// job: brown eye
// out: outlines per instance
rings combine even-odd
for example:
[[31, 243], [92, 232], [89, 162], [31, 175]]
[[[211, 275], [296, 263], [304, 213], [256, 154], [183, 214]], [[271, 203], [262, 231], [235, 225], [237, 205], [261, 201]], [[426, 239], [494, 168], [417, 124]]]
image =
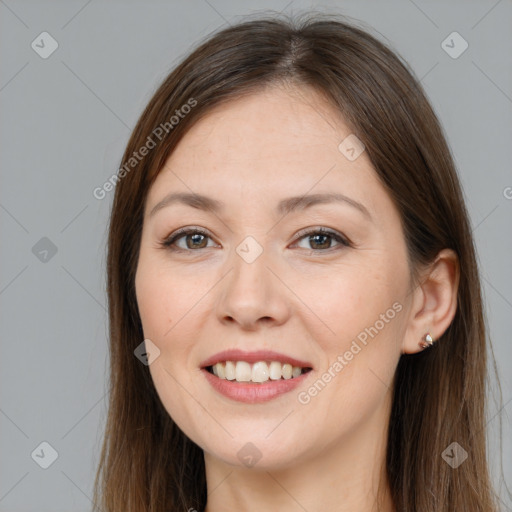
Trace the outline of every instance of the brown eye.
[[346, 247], [350, 246], [349, 242], [338, 233], [322, 228], [307, 232], [298, 240], [300, 241], [306, 239], [309, 246], [304, 248], [316, 251], [326, 251], [334, 248], [332, 245], [333, 241], [337, 241], [337, 245], [346, 246]]
[[[331, 243], [333, 239], [333, 237], [329, 235], [323, 234], [317, 234], [315, 235], [310, 235], [309, 238], [309, 244], [313, 243], [313, 247], [313, 248], [322, 249], [326, 249], [330, 248]], [[316, 246], [315, 248], [314, 246], [315, 244]]]
[[[179, 230], [161, 243], [163, 246], [171, 250], [193, 251], [199, 249], [203, 249], [208, 247], [207, 243], [210, 238], [210, 236], [205, 232], [196, 228], [195, 229], [189, 228], [184, 228]], [[185, 246], [177, 243], [183, 239], [185, 240]]]
[[206, 235], [205, 235], [198, 233], [193, 233], [195, 234], [191, 234], [185, 235], [185, 237], [187, 248], [191, 249], [202, 248], [206, 247], [205, 243], [204, 243], [207, 239]]

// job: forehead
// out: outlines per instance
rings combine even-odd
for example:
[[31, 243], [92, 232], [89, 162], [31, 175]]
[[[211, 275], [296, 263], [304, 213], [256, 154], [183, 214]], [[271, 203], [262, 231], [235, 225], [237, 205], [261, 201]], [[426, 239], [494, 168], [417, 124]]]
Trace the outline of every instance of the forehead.
[[186, 145], [186, 151], [193, 151], [196, 157], [225, 162], [234, 159], [244, 161], [266, 161], [270, 159], [299, 161], [305, 156], [309, 158], [317, 157], [312, 149], [319, 147], [337, 149], [340, 135], [351, 133], [338, 112], [317, 91], [310, 87], [294, 87], [274, 86], [228, 102], [217, 107], [192, 127], [174, 154], [174, 160], [180, 159], [180, 153]]
[[368, 157], [364, 151], [357, 159], [350, 161], [339, 149], [340, 143], [352, 133], [337, 110], [311, 87], [272, 87], [219, 105], [192, 126], [168, 159], [149, 192], [148, 204], [149, 208], [171, 190], [193, 192], [223, 199], [263, 198], [276, 203], [283, 196], [325, 192], [338, 192], [353, 196], [357, 201], [367, 196], [370, 210], [380, 186]]

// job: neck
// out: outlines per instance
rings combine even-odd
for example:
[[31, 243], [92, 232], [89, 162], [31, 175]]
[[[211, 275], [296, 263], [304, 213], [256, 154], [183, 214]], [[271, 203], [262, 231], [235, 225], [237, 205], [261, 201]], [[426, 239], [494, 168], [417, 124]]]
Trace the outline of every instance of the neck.
[[231, 466], [205, 453], [205, 460], [208, 497], [205, 512], [220, 512], [224, 510], [237, 510], [241, 512], [268, 510], [278, 510], [285, 512], [304, 510], [315, 512], [329, 510], [343, 512], [395, 512], [391, 497], [385, 469], [385, 462], [387, 439], [387, 427], [389, 419], [389, 403], [386, 403], [374, 416], [335, 443], [327, 446], [315, 455], [283, 469], [261, 468], [257, 465], [250, 469]]

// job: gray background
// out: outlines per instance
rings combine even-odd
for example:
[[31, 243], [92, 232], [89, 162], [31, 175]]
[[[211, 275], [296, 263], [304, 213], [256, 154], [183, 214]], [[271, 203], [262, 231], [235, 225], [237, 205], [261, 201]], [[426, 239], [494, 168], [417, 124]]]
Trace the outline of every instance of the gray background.
[[[107, 326], [104, 266], [107, 221], [113, 192], [99, 201], [91, 193], [117, 170], [130, 130], [158, 84], [194, 43], [213, 30], [235, 22], [248, 13], [268, 9], [295, 13], [312, 7], [326, 12], [340, 12], [367, 23], [408, 61], [424, 85], [448, 135], [464, 187], [481, 264], [488, 321], [503, 390], [503, 408], [491, 399], [488, 424], [493, 473], [499, 487], [499, 416], [503, 418], [503, 455], [505, 481], [512, 482], [512, 388], [511, 365], [512, 269], [511, 265], [512, 161], [512, 1], [453, 2], [405, 0], [391, 2], [349, 1], [311, 3], [298, 0], [238, 2], [225, 0], [176, 2], [110, 1], [26, 1], [0, 0], [1, 73], [0, 80], [1, 124], [1, 163], [0, 220], [2, 232], [0, 280], [1, 328], [0, 463], [0, 511], [88, 511], [106, 412]], [[440, 44], [455, 30], [470, 44], [459, 58], [450, 57]], [[45, 30], [59, 43], [56, 51], [44, 60], [30, 45]], [[59, 454], [49, 469], [42, 469], [31, 455], [46, 440]]]

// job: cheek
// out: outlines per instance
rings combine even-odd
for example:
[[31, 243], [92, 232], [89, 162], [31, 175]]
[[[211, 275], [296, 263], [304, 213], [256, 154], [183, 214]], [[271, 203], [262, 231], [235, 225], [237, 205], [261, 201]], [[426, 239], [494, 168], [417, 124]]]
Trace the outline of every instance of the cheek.
[[173, 273], [157, 268], [157, 264], [141, 257], [135, 280], [136, 296], [145, 339], [150, 339], [160, 350], [158, 357], [148, 366], [156, 390], [165, 409], [182, 430], [195, 434], [193, 417], [198, 413], [191, 410], [190, 397], [183, 389], [189, 390], [193, 393], [194, 376], [187, 364], [189, 357], [190, 346], [179, 342], [188, 336], [184, 331], [193, 303], [197, 298], [182, 292], [179, 278], [173, 277]]
[[173, 390], [165, 401], [166, 405], [173, 402], [172, 396], [179, 386], [172, 377], [179, 380], [180, 385], [193, 380], [193, 372], [198, 369], [193, 365], [194, 340], [201, 322], [201, 299], [209, 288], [203, 283], [194, 283], [194, 277], [170, 268], [166, 265], [147, 257], [141, 258], [135, 279], [136, 295], [145, 339], [149, 338], [160, 350], [159, 357], [149, 366], [158, 390], [160, 382], [166, 384], [162, 387]]
[[[327, 344], [333, 349], [339, 349], [358, 335], [364, 329], [373, 325], [379, 320], [381, 314], [385, 314], [401, 295], [400, 290], [401, 285], [399, 279], [376, 262], [364, 266], [347, 264], [332, 267], [309, 278], [305, 274], [299, 279], [294, 279], [294, 291], [305, 305], [304, 312], [311, 311], [311, 321], [319, 324], [316, 331]], [[382, 323], [378, 322], [379, 330], [389, 330], [387, 322], [386, 328], [382, 329]]]
[[305, 279], [297, 280], [298, 294], [316, 314], [312, 319], [310, 330], [315, 333], [315, 341], [321, 348], [325, 356], [315, 389], [306, 390], [307, 396], [302, 395], [303, 400], [317, 400], [317, 405], [329, 403], [330, 414], [339, 419], [344, 418], [348, 409], [354, 413], [354, 421], [371, 413], [387, 392], [391, 384], [400, 354], [400, 344], [405, 308], [400, 302], [406, 285], [405, 274], [397, 274], [390, 263], [384, 264], [384, 256], [375, 254], [372, 263], [365, 265], [345, 265], [309, 281]]
[[156, 272], [152, 271], [149, 267], [139, 266], [136, 277], [136, 297], [140, 316], [145, 337], [156, 340], [162, 338], [166, 330], [172, 326], [173, 312], [168, 309], [172, 301], [168, 299], [170, 290], [167, 291], [166, 280], [159, 278]]
[[176, 325], [189, 314], [198, 298], [193, 284], [175, 271], [167, 268], [159, 262], [148, 259], [141, 258], [137, 271], [135, 282], [137, 303], [145, 336], [162, 342], [172, 337]]

